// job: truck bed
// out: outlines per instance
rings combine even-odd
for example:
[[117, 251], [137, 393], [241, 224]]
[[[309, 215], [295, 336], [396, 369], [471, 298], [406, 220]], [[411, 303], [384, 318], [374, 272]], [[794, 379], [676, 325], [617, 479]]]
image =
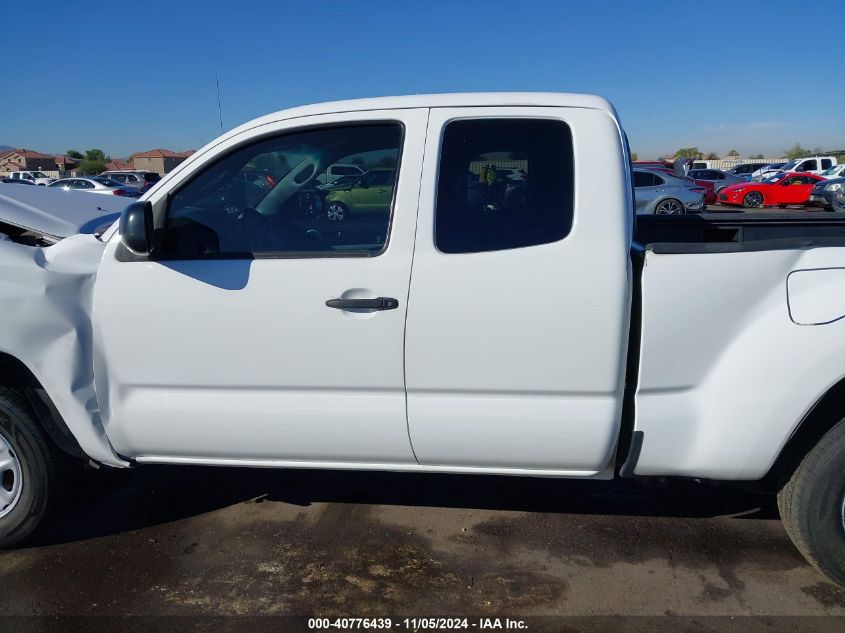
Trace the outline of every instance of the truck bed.
[[751, 213], [708, 213], [678, 216], [650, 215], [637, 215], [634, 236], [634, 242], [657, 252], [732, 252], [820, 246], [845, 246], [845, 213], [808, 211], [803, 212]]

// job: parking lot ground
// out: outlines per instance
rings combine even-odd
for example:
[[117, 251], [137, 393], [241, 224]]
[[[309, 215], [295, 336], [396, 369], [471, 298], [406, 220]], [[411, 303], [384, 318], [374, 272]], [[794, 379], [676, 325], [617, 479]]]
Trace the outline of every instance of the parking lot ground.
[[37, 542], [26, 548], [0, 552], [0, 615], [166, 615], [283, 614], [340, 616], [475, 615], [786, 616], [845, 615], [845, 592], [825, 580], [795, 550], [778, 520], [774, 498], [730, 487], [677, 481], [660, 488], [629, 482], [582, 482], [551, 479], [317, 471], [142, 467], [133, 472], [89, 473], [69, 491], [64, 512]]

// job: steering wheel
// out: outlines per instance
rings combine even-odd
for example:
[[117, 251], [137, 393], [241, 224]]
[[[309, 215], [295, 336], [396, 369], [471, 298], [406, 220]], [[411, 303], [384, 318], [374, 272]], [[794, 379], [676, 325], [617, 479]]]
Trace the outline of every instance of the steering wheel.
[[282, 250], [300, 251], [321, 250], [317, 245], [324, 241], [324, 237], [318, 230], [311, 228], [305, 230], [282, 215], [266, 217], [254, 208], [247, 208], [239, 211], [236, 217], [239, 237], [246, 250], [252, 251], [261, 250], [277, 251]]

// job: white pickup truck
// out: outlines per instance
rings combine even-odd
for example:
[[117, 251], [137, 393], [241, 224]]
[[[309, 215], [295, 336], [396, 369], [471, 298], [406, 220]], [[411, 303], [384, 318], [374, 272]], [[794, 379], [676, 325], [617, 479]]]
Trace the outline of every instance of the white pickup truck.
[[[295, 108], [258, 119], [227, 133], [191, 156], [128, 208], [103, 235], [73, 235], [48, 246], [35, 227], [5, 220], [0, 250], [0, 540], [6, 547], [23, 541], [44, 520], [69, 455], [117, 468], [155, 464], [362, 469], [605, 479], [616, 477], [677, 477], [760, 482], [778, 493], [783, 520], [797, 547], [828, 577], [845, 585], [845, 226], [831, 214], [803, 222], [775, 216], [635, 216], [627, 139], [612, 105], [599, 97], [563, 94], [493, 93], [368, 99]], [[379, 177], [330, 192], [332, 204], [344, 205], [342, 217], [302, 209], [298, 198], [331, 164], [355, 162]], [[254, 188], [243, 172], [266, 172], [273, 185]], [[515, 168], [526, 176], [517, 182], [500, 175]]]
[[11, 172], [9, 178], [15, 180], [27, 181], [40, 186], [46, 186], [53, 182], [55, 179], [47, 176], [47, 175], [40, 171], [18, 171], [14, 172]]

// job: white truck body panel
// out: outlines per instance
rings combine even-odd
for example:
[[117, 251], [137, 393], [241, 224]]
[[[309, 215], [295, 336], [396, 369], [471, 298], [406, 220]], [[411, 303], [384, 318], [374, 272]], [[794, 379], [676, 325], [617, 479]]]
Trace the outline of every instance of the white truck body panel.
[[[753, 480], [764, 476], [803, 418], [821, 396], [844, 376], [845, 321], [815, 326], [798, 325], [791, 319], [787, 299], [787, 278], [796, 270], [819, 270], [845, 267], [845, 248], [812, 248], [731, 253], [673, 254], [647, 253], [642, 285], [643, 305], [639, 383], [636, 399], [636, 431], [643, 432], [642, 450], [634, 473], [641, 475], [671, 475]], [[826, 293], [809, 293], [810, 282], [822, 288], [827, 280], [822, 276], [804, 282], [803, 310], [807, 311], [825, 310], [828, 303], [842, 300]]]
[[[486, 108], [434, 108], [431, 112], [412, 277], [406, 339], [406, 377], [408, 393], [408, 421], [415, 454], [423, 465], [556, 470], [577, 470], [587, 477], [599, 473], [611, 462], [620, 423], [629, 313], [631, 264], [626, 241], [631, 229], [630, 191], [624, 179], [605, 178], [608, 163], [616, 165], [619, 173], [625, 172], [618, 124], [604, 111], [580, 108]], [[489, 118], [553, 118], [565, 121], [572, 129], [576, 169], [575, 225], [565, 239], [544, 245], [479, 253], [445, 254], [434, 245], [434, 214], [441, 131], [450, 120]]]
[[[196, 152], [143, 196], [155, 206], [202, 167], [246, 141], [281, 131], [323, 124], [393, 120], [404, 123], [405, 135], [389, 243], [384, 253], [373, 258], [216, 260], [116, 262], [117, 225], [104, 234], [107, 247], [91, 236], [74, 236], [45, 249], [0, 241], [0, 296], [6, 309], [0, 318], [0, 351], [22, 361], [40, 381], [86, 455], [114, 466], [152, 462], [269, 466], [332, 467], [597, 477], [610, 476], [621, 420], [632, 273], [627, 251], [633, 237], [629, 158], [615, 112], [604, 99], [580, 95], [495, 93], [370, 99], [296, 108], [247, 123]], [[843, 375], [843, 310], [835, 294], [841, 275], [822, 271], [845, 268], [845, 248], [825, 247], [722, 253], [647, 253], [642, 279], [643, 309], [635, 429], [641, 441], [635, 474], [754, 479], [764, 475], [808, 411]], [[572, 127], [575, 157], [575, 216], [571, 232], [559, 242], [508, 250], [445, 256], [433, 245], [433, 215], [441, 131], [455, 117], [560, 117]], [[399, 297], [401, 309], [360, 315], [325, 309], [325, 300], [346, 295]]]

